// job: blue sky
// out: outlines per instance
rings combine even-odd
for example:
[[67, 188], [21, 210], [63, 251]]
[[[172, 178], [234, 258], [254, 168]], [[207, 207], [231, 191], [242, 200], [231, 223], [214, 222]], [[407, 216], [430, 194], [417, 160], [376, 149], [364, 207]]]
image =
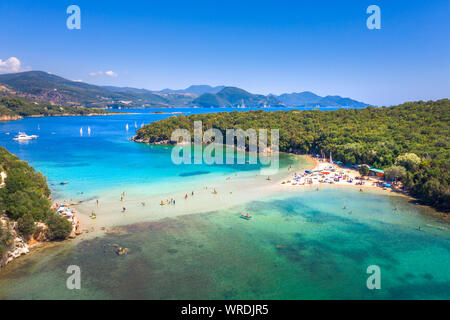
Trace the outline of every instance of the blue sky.
[[[424, 100], [450, 97], [450, 1], [401, 1], [360, 1], [233, 1], [169, 1], [78, 1], [31, 1], [1, 0], [0, 5], [0, 58], [3, 64], [3, 72], [7, 71], [6, 60], [15, 56], [20, 62], [20, 70], [43, 70], [71, 79], [95, 84], [140, 87], [149, 89], [184, 88], [192, 84], [231, 85], [261, 94], [308, 91], [323, 95], [341, 95], [377, 105], [390, 105], [418, 99]], [[81, 9], [81, 30], [68, 30], [66, 26], [66, 7], [76, 3]], [[381, 30], [369, 30], [366, 26], [366, 7], [376, 3], [381, 9]]]

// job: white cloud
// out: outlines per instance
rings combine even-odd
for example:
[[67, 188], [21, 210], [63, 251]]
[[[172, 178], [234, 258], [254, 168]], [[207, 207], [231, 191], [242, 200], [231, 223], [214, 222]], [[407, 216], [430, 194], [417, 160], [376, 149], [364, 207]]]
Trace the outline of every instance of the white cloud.
[[15, 57], [10, 57], [4, 61], [0, 59], [0, 73], [13, 73], [21, 71], [21, 63], [19, 59]]
[[104, 75], [111, 77], [117, 77], [118, 75], [118, 74], [112, 71], [105, 71], [107, 72], [102, 71], [98, 71], [96, 72], [92, 72], [88, 74], [93, 77], [97, 76]]
[[104, 73], [108, 76], [113, 77], [117, 77], [118, 75], [118, 74], [112, 71], [107, 71]]

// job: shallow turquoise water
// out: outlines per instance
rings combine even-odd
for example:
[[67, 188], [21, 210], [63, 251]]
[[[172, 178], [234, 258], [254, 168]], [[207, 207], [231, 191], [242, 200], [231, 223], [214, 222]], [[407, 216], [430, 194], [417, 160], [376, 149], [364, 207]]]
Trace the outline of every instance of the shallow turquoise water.
[[[410, 204], [406, 198], [348, 189], [322, 188], [318, 191], [305, 189], [251, 202], [224, 210], [211, 207], [211, 212], [121, 227], [122, 232], [80, 242], [65, 242], [21, 258], [0, 271], [0, 298], [21, 299], [77, 299], [81, 298], [120, 299], [345, 299], [450, 299], [450, 232], [442, 221], [424, 214], [432, 210]], [[148, 146], [127, 141], [134, 133], [134, 122], [139, 125], [169, 116], [147, 114], [101, 117], [30, 118], [19, 121], [0, 124], [0, 144], [46, 174], [54, 194], [58, 197], [71, 197], [83, 192], [92, 198], [105, 190], [129, 186], [141, 186], [149, 192], [163, 192], [166, 185], [195, 183], [219, 176], [259, 168], [235, 165], [211, 166], [204, 165], [176, 166], [170, 162], [170, 148]], [[66, 270], [69, 265], [79, 265], [82, 271], [82, 291], [66, 290]], [[381, 269], [381, 290], [368, 290], [366, 286], [366, 267], [377, 264]], [[24, 145], [11, 140], [19, 130], [41, 137]], [[131, 249], [127, 256], [117, 256], [112, 248], [115, 244]], [[250, 222], [239, 218], [240, 212], [249, 212], [255, 217]], [[90, 136], [85, 136], [89, 125], [92, 131]], [[65, 187], [58, 184], [62, 181], [70, 181]], [[188, 112], [207, 112], [211, 110], [193, 110]], [[80, 137], [79, 128], [84, 128], [84, 135]], [[124, 130], [128, 122], [130, 131]]]
[[[0, 272], [0, 298], [67, 299], [92, 298], [109, 299], [450, 299], [450, 232], [436, 227], [444, 225], [435, 218], [423, 215], [423, 210], [400, 197], [358, 192], [352, 189], [337, 190], [329, 188], [318, 191], [310, 190], [253, 202], [227, 210], [162, 220], [158, 222], [137, 224], [121, 228], [122, 233], [84, 241], [77, 245], [65, 244], [20, 259]], [[82, 290], [68, 291], [65, 286], [67, 265], [79, 265], [82, 271]], [[366, 286], [368, 265], [378, 265], [381, 270], [381, 290], [369, 290]], [[127, 256], [119, 256], [114, 253], [113, 244], [131, 249]], [[254, 218], [248, 222], [238, 217], [242, 211], [249, 211]], [[418, 225], [422, 225], [422, 232], [417, 229]]]

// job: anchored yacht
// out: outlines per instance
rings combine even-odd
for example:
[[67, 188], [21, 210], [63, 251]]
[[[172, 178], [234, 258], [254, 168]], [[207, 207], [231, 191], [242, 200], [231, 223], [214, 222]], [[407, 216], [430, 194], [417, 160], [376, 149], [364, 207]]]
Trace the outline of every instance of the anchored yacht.
[[22, 132], [18, 132], [20, 133], [12, 139], [18, 141], [31, 140], [36, 139], [39, 137], [36, 135], [28, 135]]

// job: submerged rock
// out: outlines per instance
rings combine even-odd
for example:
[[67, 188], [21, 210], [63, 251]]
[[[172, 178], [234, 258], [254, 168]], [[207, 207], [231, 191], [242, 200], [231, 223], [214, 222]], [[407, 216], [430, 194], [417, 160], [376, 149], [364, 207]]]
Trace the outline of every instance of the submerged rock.
[[119, 255], [126, 255], [128, 253], [129, 249], [128, 248], [124, 248], [120, 247], [118, 249], [117, 247], [116, 253]]

